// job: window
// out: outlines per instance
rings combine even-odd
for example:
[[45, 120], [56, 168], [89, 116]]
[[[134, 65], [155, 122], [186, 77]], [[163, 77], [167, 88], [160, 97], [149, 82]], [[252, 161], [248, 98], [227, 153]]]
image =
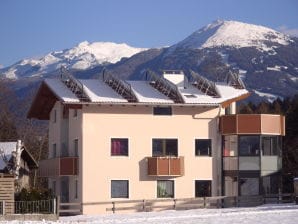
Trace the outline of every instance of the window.
[[74, 194], [74, 198], [77, 199], [78, 197], [78, 180], [75, 180], [75, 189], [73, 190], [75, 190]]
[[244, 196], [259, 195], [259, 178], [241, 178], [239, 179], [240, 191], [240, 196]]
[[157, 182], [157, 197], [160, 198], [174, 198], [174, 181], [172, 180], [160, 180], [158, 181]]
[[54, 110], [53, 121], [55, 124], [57, 120], [57, 112], [58, 111]]
[[232, 135], [228, 136], [224, 136], [223, 154], [224, 157], [235, 156], [237, 156], [238, 155], [237, 150], [237, 146], [238, 142], [237, 137], [236, 135]]
[[211, 139], [196, 139], [195, 142], [195, 155], [198, 156], [211, 156], [212, 150], [211, 151], [211, 146], [212, 144]]
[[281, 140], [280, 136], [262, 136], [262, 155], [267, 156], [280, 155], [281, 149]]
[[195, 197], [211, 197], [211, 180], [196, 180], [195, 183]]
[[178, 156], [178, 140], [176, 139], [153, 139], [152, 142], [152, 155], [155, 156]]
[[79, 110], [75, 109], [73, 111], [73, 117], [77, 117], [78, 115], [78, 111]]
[[114, 156], [128, 156], [128, 139], [126, 138], [112, 138], [111, 141], [111, 155]]
[[52, 181], [52, 191], [55, 196], [56, 194], [56, 181]]
[[266, 194], [278, 194], [279, 188], [279, 181], [280, 177], [277, 175], [268, 175], [270, 176], [266, 176], [262, 177], [262, 181], [263, 193]]
[[128, 191], [129, 187], [129, 183], [128, 180], [112, 180], [111, 183], [111, 198], [129, 198], [129, 194]]
[[56, 158], [57, 154], [57, 149], [56, 144], [55, 142], [52, 146], [52, 158]]
[[154, 107], [153, 110], [153, 114], [156, 115], [172, 115], [172, 108], [170, 107]]
[[74, 139], [74, 156], [77, 157], [78, 157], [78, 139]]
[[239, 155], [242, 156], [258, 156], [260, 151], [260, 137], [258, 136], [239, 136]]

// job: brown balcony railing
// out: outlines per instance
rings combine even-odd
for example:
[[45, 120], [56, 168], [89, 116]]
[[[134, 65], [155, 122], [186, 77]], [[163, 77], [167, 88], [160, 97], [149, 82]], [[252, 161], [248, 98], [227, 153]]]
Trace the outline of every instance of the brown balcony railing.
[[220, 117], [220, 130], [223, 135], [236, 134], [260, 134], [285, 135], [285, 117], [281, 115], [265, 114], [236, 114], [234, 115], [226, 115]]
[[58, 158], [54, 158], [40, 161], [39, 166], [38, 173], [40, 177], [48, 177], [67, 176], [78, 175], [78, 157], [62, 157]]
[[151, 176], [180, 176], [184, 175], [184, 157], [149, 157], [147, 158], [148, 164], [148, 175]]

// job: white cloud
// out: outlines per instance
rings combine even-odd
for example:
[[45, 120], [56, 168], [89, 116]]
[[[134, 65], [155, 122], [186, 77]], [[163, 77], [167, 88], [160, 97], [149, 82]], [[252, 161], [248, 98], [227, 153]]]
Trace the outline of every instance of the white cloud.
[[291, 29], [284, 25], [281, 26], [276, 29], [279, 30], [279, 31], [288, 35], [298, 37], [298, 28], [295, 28]]
[[1, 63], [0, 65], [0, 69], [4, 67]]

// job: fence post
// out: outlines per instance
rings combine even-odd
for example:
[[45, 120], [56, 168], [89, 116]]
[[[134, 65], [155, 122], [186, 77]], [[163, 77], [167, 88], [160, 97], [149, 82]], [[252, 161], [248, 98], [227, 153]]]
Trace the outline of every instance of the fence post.
[[143, 213], [145, 210], [145, 206], [146, 208], [145, 203], [146, 203], [145, 200], [143, 200], [142, 205]]
[[206, 197], [204, 197], [203, 200], [203, 207], [206, 208]]
[[115, 202], [112, 202], [112, 209], [114, 215], [115, 212]]
[[3, 199], [2, 204], [2, 215], [5, 215], [5, 201]]
[[56, 198], [56, 213], [58, 217], [60, 214], [60, 197], [59, 194]]
[[174, 205], [173, 203], [173, 208], [175, 211], [176, 207], [176, 199], [173, 199]]

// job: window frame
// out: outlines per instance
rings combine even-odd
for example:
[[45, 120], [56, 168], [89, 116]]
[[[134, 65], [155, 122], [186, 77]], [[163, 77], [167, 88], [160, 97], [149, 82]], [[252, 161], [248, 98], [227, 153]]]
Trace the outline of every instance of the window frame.
[[[113, 179], [115, 180], [111, 180], [110, 190], [111, 194], [111, 196], [110, 194], [111, 198], [129, 198], [129, 180]], [[113, 193], [113, 181], [114, 183], [117, 182], [125, 182], [126, 184], [126, 195], [119, 195], [121, 194], [114, 196]]]
[[[173, 180], [157, 180], [156, 190], [156, 194], [157, 198], [175, 198], [175, 181]], [[171, 187], [172, 195], [169, 195], [166, 191], [166, 195], [162, 196], [160, 194], [161, 189], [160, 191], [159, 188], [159, 183], [161, 183], [162, 182], [171, 183]]]
[[173, 110], [171, 106], [155, 106], [157, 107], [153, 107], [152, 115], [153, 114], [155, 116], [172, 116], [173, 114]]
[[[196, 138], [195, 141], [195, 156], [198, 157], [212, 157], [212, 139], [208, 139]], [[199, 141], [208, 141], [210, 148], [210, 150], [208, 147], [208, 154], [198, 154], [197, 152], [201, 150], [197, 150], [197, 144], [199, 144]]]
[[[128, 157], [129, 155], [129, 138], [111, 138], [110, 143], [110, 155], [113, 157], [118, 157], [116, 156], [124, 157]], [[115, 154], [115, 151], [113, 154], [114, 149], [113, 151], [114, 147], [113, 149], [113, 141], [123, 141], [123, 140], [127, 141], [127, 145], [126, 149], [127, 147], [126, 153], [122, 154]], [[120, 148], [121, 151], [121, 146], [119, 146]], [[121, 153], [120, 151], [119, 153]]]

